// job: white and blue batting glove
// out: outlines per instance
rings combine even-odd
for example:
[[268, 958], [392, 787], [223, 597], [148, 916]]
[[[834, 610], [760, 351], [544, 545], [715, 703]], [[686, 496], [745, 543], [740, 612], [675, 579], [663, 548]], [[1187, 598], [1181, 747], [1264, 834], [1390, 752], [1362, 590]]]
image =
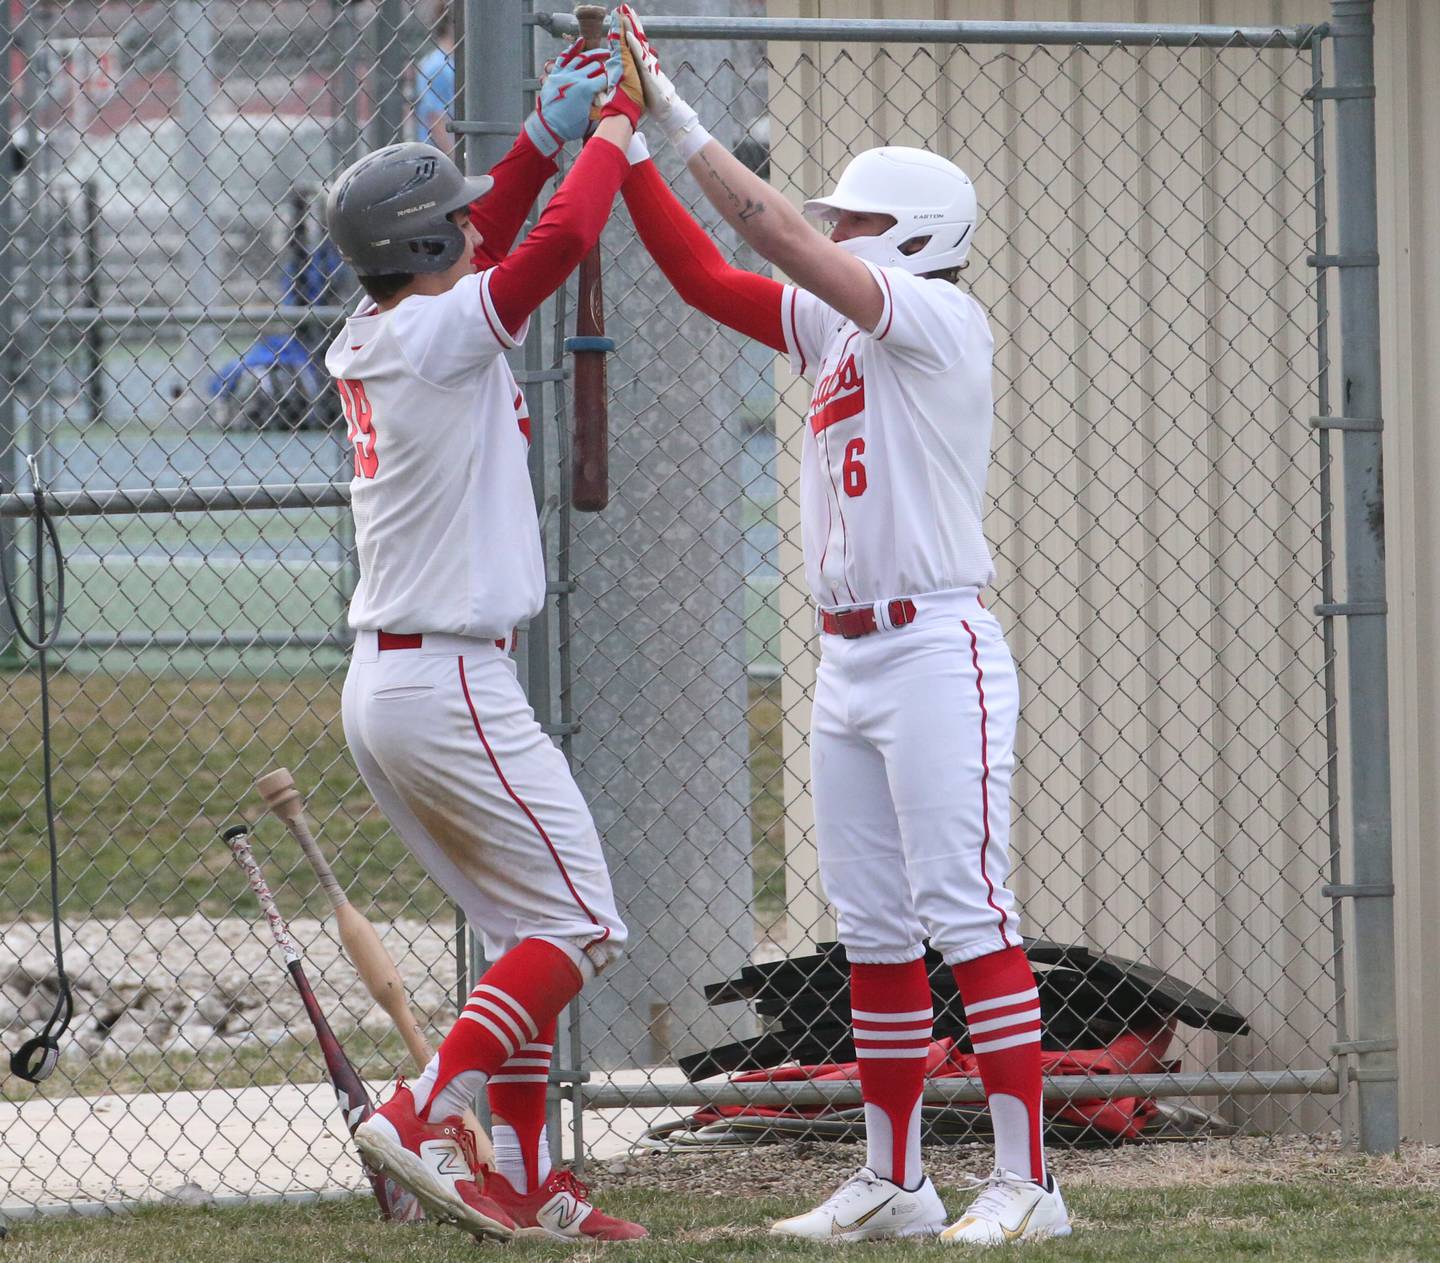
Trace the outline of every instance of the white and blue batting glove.
[[582, 140], [591, 121], [592, 107], [612, 90], [620, 75], [619, 57], [610, 46], [586, 51], [581, 40], [577, 40], [548, 68], [535, 109], [525, 120], [524, 129], [539, 153], [554, 158], [567, 141]]

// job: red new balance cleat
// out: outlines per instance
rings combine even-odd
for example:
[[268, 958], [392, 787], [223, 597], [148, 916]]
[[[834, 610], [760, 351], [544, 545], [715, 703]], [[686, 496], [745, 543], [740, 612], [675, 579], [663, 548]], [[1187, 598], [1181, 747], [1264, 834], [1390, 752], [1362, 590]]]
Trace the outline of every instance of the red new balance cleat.
[[649, 1235], [642, 1225], [605, 1215], [590, 1203], [588, 1188], [568, 1169], [555, 1169], [536, 1192], [519, 1194], [504, 1177], [495, 1172], [489, 1174], [485, 1189], [515, 1222], [515, 1236], [555, 1238], [573, 1242], [635, 1240]]
[[457, 1115], [439, 1123], [424, 1123], [416, 1114], [411, 1089], [401, 1084], [388, 1102], [355, 1130], [354, 1139], [367, 1162], [416, 1195], [430, 1217], [455, 1224], [479, 1239], [510, 1240], [516, 1227], [510, 1215], [480, 1185], [473, 1139]]

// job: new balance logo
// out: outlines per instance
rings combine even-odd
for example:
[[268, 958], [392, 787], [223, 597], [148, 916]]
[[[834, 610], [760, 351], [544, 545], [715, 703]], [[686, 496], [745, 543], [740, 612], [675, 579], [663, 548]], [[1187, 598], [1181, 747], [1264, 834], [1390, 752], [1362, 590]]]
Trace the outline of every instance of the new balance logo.
[[568, 1234], [575, 1229], [588, 1213], [591, 1208], [586, 1204], [580, 1202], [571, 1195], [560, 1193], [541, 1211], [545, 1218], [551, 1220], [555, 1231]]
[[419, 1148], [420, 1156], [427, 1161], [435, 1173], [455, 1179], [472, 1177], [472, 1173], [458, 1145], [450, 1141], [427, 1140], [422, 1142]]

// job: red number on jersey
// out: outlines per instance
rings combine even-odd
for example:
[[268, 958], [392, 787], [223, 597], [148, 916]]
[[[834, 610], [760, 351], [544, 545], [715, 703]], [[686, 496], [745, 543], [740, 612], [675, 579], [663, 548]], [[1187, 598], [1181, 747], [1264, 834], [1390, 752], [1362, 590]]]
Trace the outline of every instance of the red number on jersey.
[[842, 467], [842, 482], [845, 493], [852, 498], [862, 496], [868, 487], [865, 468], [859, 458], [866, 451], [864, 439], [858, 437], [850, 440], [846, 445]]
[[378, 467], [378, 457], [376, 453], [376, 436], [373, 424], [373, 410], [361, 380], [338, 379], [337, 384], [341, 395], [342, 409], [348, 424], [347, 437], [354, 447], [354, 476], [358, 478], [375, 478]]

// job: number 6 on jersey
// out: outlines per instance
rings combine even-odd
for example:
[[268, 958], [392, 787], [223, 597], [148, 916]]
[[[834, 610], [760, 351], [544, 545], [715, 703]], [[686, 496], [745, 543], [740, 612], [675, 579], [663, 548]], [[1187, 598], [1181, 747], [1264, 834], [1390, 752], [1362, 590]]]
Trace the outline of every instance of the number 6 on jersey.
[[373, 424], [373, 410], [361, 380], [336, 379], [341, 398], [343, 413], [347, 421], [347, 438], [354, 448], [354, 477], [359, 478], [375, 478], [378, 466], [378, 457], [376, 453], [376, 436]]
[[857, 437], [852, 439], [846, 444], [842, 466], [842, 483], [846, 495], [853, 498], [863, 495], [868, 485], [865, 467], [859, 458], [865, 453], [866, 446], [863, 438]]

